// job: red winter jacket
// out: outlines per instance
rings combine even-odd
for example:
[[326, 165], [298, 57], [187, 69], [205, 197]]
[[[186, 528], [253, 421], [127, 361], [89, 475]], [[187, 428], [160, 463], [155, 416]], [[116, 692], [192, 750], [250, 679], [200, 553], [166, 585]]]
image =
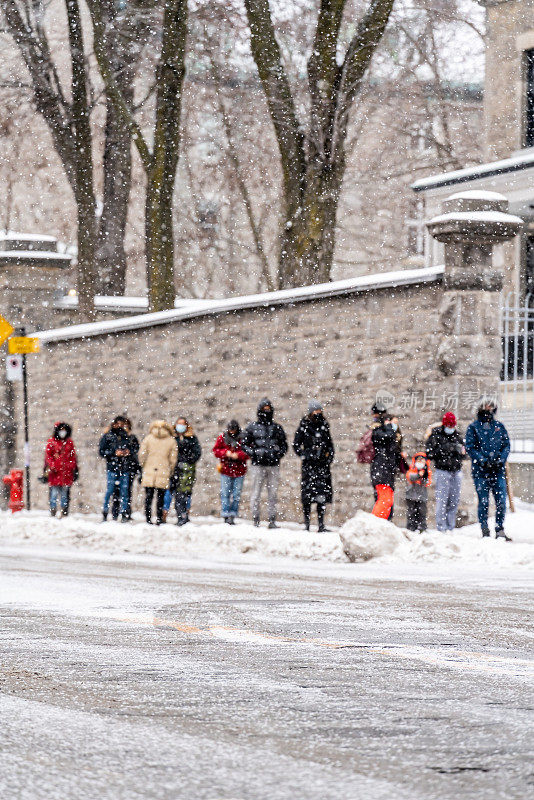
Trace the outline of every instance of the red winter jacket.
[[[216, 458], [220, 459], [221, 463], [221, 474], [232, 477], [239, 477], [245, 475], [247, 468], [246, 462], [249, 457], [239, 446], [230, 446], [225, 440], [225, 434], [220, 434], [217, 439], [213, 451]], [[229, 452], [237, 453], [238, 458], [234, 460], [226, 457]]]
[[74, 479], [74, 475], [77, 464], [77, 458], [74, 444], [71, 438], [62, 440], [52, 437], [47, 441], [45, 452], [45, 465], [49, 468], [48, 477], [48, 482], [50, 486], [72, 486]]

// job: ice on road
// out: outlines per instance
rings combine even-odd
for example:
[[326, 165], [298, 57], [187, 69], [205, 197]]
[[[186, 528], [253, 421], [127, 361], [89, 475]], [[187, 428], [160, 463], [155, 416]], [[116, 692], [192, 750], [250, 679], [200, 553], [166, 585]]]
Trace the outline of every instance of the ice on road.
[[534, 590], [534, 577], [526, 571], [447, 572], [441, 565], [389, 565], [263, 561], [254, 563], [95, 554], [27, 546], [0, 547], [1, 689], [2, 762], [0, 796], [25, 800], [130, 800], [152, 798], [159, 800], [439, 800], [523, 800], [534, 795], [532, 731], [534, 669], [530, 620]]

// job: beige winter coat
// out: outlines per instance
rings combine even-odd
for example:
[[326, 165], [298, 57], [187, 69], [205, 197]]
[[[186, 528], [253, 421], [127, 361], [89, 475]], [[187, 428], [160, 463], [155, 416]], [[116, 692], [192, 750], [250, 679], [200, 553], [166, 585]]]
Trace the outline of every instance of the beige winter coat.
[[138, 456], [142, 471], [142, 486], [164, 489], [169, 487], [170, 479], [177, 461], [178, 451], [173, 429], [169, 424], [162, 420], [157, 420], [151, 424], [149, 433], [142, 441]]

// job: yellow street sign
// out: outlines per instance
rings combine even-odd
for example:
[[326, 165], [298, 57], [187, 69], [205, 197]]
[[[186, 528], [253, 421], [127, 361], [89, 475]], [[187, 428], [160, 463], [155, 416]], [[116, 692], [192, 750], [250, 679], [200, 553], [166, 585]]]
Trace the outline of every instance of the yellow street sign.
[[40, 350], [39, 339], [35, 337], [11, 337], [8, 342], [8, 349], [10, 354], [27, 354], [38, 353]]
[[0, 345], [2, 345], [5, 341], [14, 331], [14, 329], [8, 321], [4, 317], [0, 316]]

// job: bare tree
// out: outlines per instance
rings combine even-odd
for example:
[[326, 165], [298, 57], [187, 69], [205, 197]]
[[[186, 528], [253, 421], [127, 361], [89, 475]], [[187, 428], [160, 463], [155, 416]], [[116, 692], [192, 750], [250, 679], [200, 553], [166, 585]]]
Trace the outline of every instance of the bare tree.
[[174, 274], [174, 242], [172, 218], [173, 196], [180, 146], [180, 124], [182, 87], [185, 74], [185, 54], [187, 27], [187, 0], [164, 0], [163, 9], [161, 47], [154, 78], [155, 96], [155, 112], [151, 148], [135, 116], [134, 112], [117, 82], [108, 56], [106, 22], [101, 0], [92, 0], [91, 7], [93, 24], [95, 53], [106, 89], [107, 95], [123, 122], [130, 130], [147, 176], [145, 211], [145, 246], [150, 310], [157, 311], [174, 307], [175, 297]]
[[382, 37], [393, 6], [393, 0], [371, 0], [346, 48], [342, 61], [337, 63], [341, 29], [347, 0], [321, 0], [311, 53], [307, 61], [307, 83], [309, 112], [307, 121], [298, 118], [295, 100], [283, 61], [268, 0], [244, 0], [251, 36], [251, 50], [262, 83], [279, 147], [283, 177], [283, 200], [280, 254], [280, 274], [284, 286], [325, 281], [330, 279], [335, 240], [336, 213], [345, 169], [345, 145], [350, 112], [372, 57]]

